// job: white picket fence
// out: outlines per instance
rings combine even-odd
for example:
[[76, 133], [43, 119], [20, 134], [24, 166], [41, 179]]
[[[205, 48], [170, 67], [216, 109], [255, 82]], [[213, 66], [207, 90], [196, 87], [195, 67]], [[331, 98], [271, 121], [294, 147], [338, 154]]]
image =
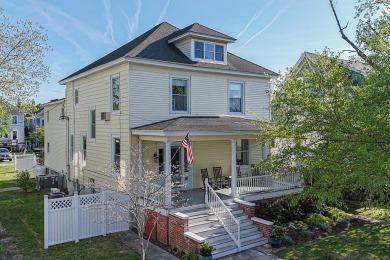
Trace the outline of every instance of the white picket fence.
[[30, 154], [28, 155], [15, 155], [14, 158], [14, 168], [15, 172], [30, 171], [32, 171], [34, 166], [37, 165], [36, 158], [35, 154]]
[[78, 240], [101, 235], [105, 236], [106, 234], [128, 230], [129, 228], [129, 213], [126, 206], [130, 199], [123, 194], [115, 192], [104, 192], [95, 194], [81, 195], [76, 194], [73, 196], [53, 199], [49, 199], [47, 195], [44, 196], [44, 245], [45, 249], [53, 245], [64, 243], [72, 241], [79, 242]]

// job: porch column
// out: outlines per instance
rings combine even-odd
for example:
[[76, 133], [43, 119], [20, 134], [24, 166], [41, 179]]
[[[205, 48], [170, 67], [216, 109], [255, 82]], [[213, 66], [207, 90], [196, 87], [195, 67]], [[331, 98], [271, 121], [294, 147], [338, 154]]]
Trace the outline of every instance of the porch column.
[[231, 139], [231, 178], [231, 196], [234, 197], [238, 197], [237, 190], [237, 176], [236, 163], [237, 157], [236, 159], [236, 154], [237, 140], [233, 139], [232, 141]]
[[166, 179], [165, 182], [165, 197], [166, 205], [170, 205], [171, 203], [171, 142], [166, 141], [165, 144], [165, 158], [164, 156], [165, 162], [164, 162]]
[[138, 170], [139, 178], [141, 178], [143, 174], [143, 142], [142, 140], [138, 140]]

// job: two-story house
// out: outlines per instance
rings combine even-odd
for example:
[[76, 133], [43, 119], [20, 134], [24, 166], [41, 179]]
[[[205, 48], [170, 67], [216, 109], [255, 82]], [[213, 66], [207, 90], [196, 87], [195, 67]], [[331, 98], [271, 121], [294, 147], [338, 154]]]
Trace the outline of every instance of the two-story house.
[[[234, 38], [196, 23], [182, 29], [165, 22], [158, 25], [121, 47], [61, 80], [60, 84], [66, 85], [65, 116], [68, 120], [67, 133], [67, 153], [69, 169], [69, 179], [81, 184], [101, 181], [110, 183], [113, 179], [102, 171], [118, 164], [129, 167], [133, 164], [147, 165], [149, 169], [172, 175], [172, 182], [165, 183], [165, 190], [169, 192], [181, 189], [184, 194], [188, 194], [188, 200], [200, 204], [204, 203], [204, 173], [206, 168], [209, 176], [213, 178], [213, 167], [219, 167], [228, 181], [227, 188], [220, 187], [221, 197], [254, 200], [278, 195], [284, 192], [296, 192], [300, 190], [292, 183], [274, 182], [260, 176], [252, 176], [253, 166], [268, 154], [267, 146], [261, 144], [255, 139], [260, 133], [253, 120], [270, 117], [269, 101], [270, 79], [278, 75], [274, 72], [228, 52], [228, 46], [236, 42]], [[186, 159], [186, 150], [181, 146], [183, 139], [188, 133], [193, 153], [193, 164], [189, 165]], [[254, 237], [250, 239], [253, 245], [258, 245], [258, 240]], [[126, 174], [125, 167], [121, 167], [121, 174]]]
[[17, 108], [16, 107], [6, 106], [7, 111], [10, 115], [10, 120], [8, 123], [10, 127], [8, 133], [3, 133], [0, 137], [0, 144], [2, 147], [6, 147], [6, 148], [18, 151], [24, 147], [25, 141], [24, 117], [24, 112]]
[[29, 131], [34, 131], [38, 128], [40, 128], [44, 127], [44, 108], [42, 107], [33, 114], [32, 116], [26, 117], [27, 123], [27, 127]]

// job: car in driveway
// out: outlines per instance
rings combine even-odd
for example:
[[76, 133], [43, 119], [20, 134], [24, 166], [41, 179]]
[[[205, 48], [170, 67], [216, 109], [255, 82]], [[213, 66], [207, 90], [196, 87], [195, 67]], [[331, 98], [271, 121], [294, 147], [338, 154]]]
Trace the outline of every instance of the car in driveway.
[[0, 161], [4, 161], [9, 160], [7, 161], [12, 161], [12, 157], [8, 149], [4, 148], [0, 148]]

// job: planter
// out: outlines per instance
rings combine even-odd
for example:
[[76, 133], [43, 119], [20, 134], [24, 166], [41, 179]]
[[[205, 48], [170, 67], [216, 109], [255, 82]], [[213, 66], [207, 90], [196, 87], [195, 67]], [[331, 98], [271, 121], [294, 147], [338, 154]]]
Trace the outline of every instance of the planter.
[[198, 254], [198, 260], [212, 260], [213, 258], [212, 254], [211, 256], [205, 256]]
[[282, 244], [282, 238], [274, 239], [276, 238], [269, 238], [268, 241], [270, 243], [272, 248], [280, 248]]

